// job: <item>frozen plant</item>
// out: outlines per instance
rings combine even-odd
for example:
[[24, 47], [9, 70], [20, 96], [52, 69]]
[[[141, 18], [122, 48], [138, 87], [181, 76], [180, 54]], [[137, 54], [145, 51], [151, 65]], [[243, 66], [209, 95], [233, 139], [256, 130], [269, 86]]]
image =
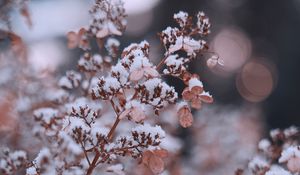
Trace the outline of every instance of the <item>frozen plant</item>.
[[[163, 58], [157, 65], [151, 62], [149, 56], [150, 44], [146, 41], [130, 44], [119, 53], [120, 42], [114, 37], [122, 35], [126, 27], [125, 12], [122, 0], [96, 0], [90, 11], [91, 19], [88, 26], [67, 34], [69, 48], [81, 48], [83, 52], [78, 62], [78, 70], [70, 70], [58, 80], [57, 86], [49, 86], [44, 89], [47, 93], [40, 93], [41, 97], [35, 107], [29, 108], [25, 112], [32, 111], [34, 123], [32, 132], [40, 141], [40, 150], [31, 161], [27, 159], [26, 154], [16, 164], [12, 170], [4, 160], [8, 159], [15, 160], [10, 154], [2, 159], [0, 169], [7, 174], [13, 174], [21, 167], [26, 167], [26, 175], [74, 174], [83, 175], [114, 173], [120, 175], [129, 171], [126, 166], [131, 158], [137, 159], [154, 174], [161, 174], [164, 170], [164, 160], [168, 155], [168, 146], [163, 146], [165, 138], [171, 140], [171, 133], [164, 132], [164, 126], [155, 120], [166, 110], [171, 108], [176, 111], [179, 123], [183, 127], [190, 127], [193, 123], [192, 109], [200, 109], [203, 103], [213, 103], [213, 98], [205, 89], [198, 75], [188, 71], [188, 64], [200, 55], [208, 51], [208, 46], [204, 39], [210, 32], [210, 22], [203, 12], [199, 12], [195, 17], [181, 11], [173, 17], [180, 27], [168, 27], [160, 33], [160, 38], [165, 51]], [[171, 76], [180, 79], [186, 86], [183, 92], [177, 92], [174, 87], [164, 81], [163, 76]], [[94, 42], [98, 46], [97, 50], [93, 49]], [[180, 99], [178, 93], [181, 93], [182, 99]], [[212, 58], [219, 61], [218, 57]]]
[[261, 175], [296, 175], [300, 173], [300, 137], [300, 133], [298, 128], [292, 125], [291, 127], [283, 130], [279, 129], [275, 129], [270, 132], [270, 138], [268, 139], [266, 138], [261, 140], [258, 145], [258, 152], [249, 163], [247, 168], [244, 170], [241, 169], [236, 171], [236, 175], [246, 175], [250, 174]]

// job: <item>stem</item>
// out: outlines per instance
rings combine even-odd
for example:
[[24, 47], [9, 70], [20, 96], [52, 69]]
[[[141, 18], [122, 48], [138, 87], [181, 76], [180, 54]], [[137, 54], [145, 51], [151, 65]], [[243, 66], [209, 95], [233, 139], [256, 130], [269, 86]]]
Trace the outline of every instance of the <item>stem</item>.
[[108, 141], [110, 141], [112, 138], [114, 132], [116, 128], [120, 121], [121, 120], [117, 117], [112, 127], [107, 136], [108, 137]]
[[158, 69], [162, 68], [160, 67], [164, 65], [164, 61], [168, 58], [167, 57], [166, 55], [158, 64], [156, 68], [156, 70], [160, 70]]
[[93, 171], [96, 166], [96, 164], [99, 158], [100, 158], [100, 154], [98, 150], [97, 150], [96, 154], [92, 162], [87, 171], [86, 175], [91, 175]]
[[[112, 99], [111, 101], [110, 101], [113, 108], [117, 116], [115, 121], [107, 136], [109, 142], [111, 140], [116, 128], [120, 121], [118, 113], [115, 105]], [[96, 168], [98, 160], [99, 160], [100, 156], [100, 152], [96, 149], [96, 154], [94, 158], [87, 171], [86, 175], [91, 175], [94, 169]]]
[[87, 153], [83, 144], [81, 140], [80, 142], [81, 146], [87, 161], [89, 165], [91, 165], [90, 161], [88, 157]]

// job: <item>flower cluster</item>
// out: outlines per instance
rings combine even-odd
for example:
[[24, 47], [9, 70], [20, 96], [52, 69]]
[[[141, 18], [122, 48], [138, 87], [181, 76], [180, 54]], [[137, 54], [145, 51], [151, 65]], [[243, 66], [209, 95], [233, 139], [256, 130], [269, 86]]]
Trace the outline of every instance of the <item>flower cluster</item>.
[[263, 139], [259, 142], [258, 147], [258, 152], [248, 164], [248, 169], [244, 170], [240, 170], [235, 173], [241, 175], [245, 174], [266, 175], [291, 175], [300, 173], [300, 158], [299, 135], [299, 129], [293, 126], [283, 130], [277, 129], [270, 131], [270, 139]]
[[[164, 160], [169, 154], [167, 149], [172, 147], [169, 143], [179, 144], [171, 134], [164, 131], [160, 119], [165, 110], [175, 108], [176, 128], [179, 122], [184, 128], [192, 125], [193, 119], [191, 108], [200, 109], [202, 102], [211, 103], [213, 98], [205, 91], [202, 83], [197, 75], [189, 72], [187, 64], [200, 53], [208, 49], [205, 41], [199, 38], [208, 34], [210, 25], [206, 16], [198, 16], [194, 26], [192, 18], [186, 12], [180, 12], [174, 15], [174, 19], [178, 22], [180, 29], [169, 27], [161, 33], [160, 37], [166, 50], [163, 58], [157, 65], [152, 62], [149, 55], [150, 45], [147, 41], [131, 44], [119, 53], [120, 42], [111, 36], [119, 36], [123, 33], [126, 23], [123, 3], [119, 0], [96, 0], [90, 11], [91, 21], [87, 28], [82, 28], [76, 32], [67, 33], [69, 48], [80, 48], [83, 53], [77, 63], [78, 70], [70, 70], [54, 84], [39, 84], [33, 89], [42, 91], [42, 98], [32, 101], [32, 105], [22, 111], [33, 114], [31, 120], [36, 123], [31, 129], [34, 136], [37, 136], [39, 152], [29, 153], [36, 156], [32, 161], [28, 161], [25, 153], [22, 158], [11, 156], [11, 160], [7, 158], [1, 159], [1, 166], [6, 167], [5, 174], [13, 174], [18, 169], [26, 167], [26, 175], [73, 174], [77, 175], [110, 172], [124, 174], [130, 166], [138, 162], [132, 162], [128, 166], [122, 157], [138, 159], [143, 166], [154, 174], [158, 174], [164, 171], [165, 164]], [[174, 87], [166, 82], [162, 77], [166, 75], [180, 78], [187, 87], [182, 93], [183, 101], [178, 100], [179, 96]], [[97, 43], [98, 48], [93, 50], [93, 41]], [[164, 65], [164, 71], [160, 72]]]
[[16, 151], [11, 151], [8, 149], [3, 149], [3, 158], [1, 155], [0, 164], [0, 170], [1, 174], [11, 174], [18, 171], [22, 167], [26, 165], [27, 161], [28, 161], [26, 152], [18, 150]]
[[106, 0], [97, 0], [95, 4], [90, 11], [92, 16], [92, 17], [89, 28], [89, 32], [98, 38], [103, 38], [107, 36], [112, 34], [115, 35], [122, 35], [122, 31], [124, 30], [126, 25], [126, 21], [124, 18], [126, 17], [125, 12], [125, 10], [123, 6], [123, 2], [120, 0], [114, 0], [110, 1]]

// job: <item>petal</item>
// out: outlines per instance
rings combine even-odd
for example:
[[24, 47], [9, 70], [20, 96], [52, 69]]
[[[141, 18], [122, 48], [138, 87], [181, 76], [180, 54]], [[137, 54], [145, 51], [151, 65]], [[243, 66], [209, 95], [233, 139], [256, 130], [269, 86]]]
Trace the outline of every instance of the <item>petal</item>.
[[153, 154], [151, 151], [147, 150], [143, 152], [142, 157], [142, 163], [146, 165], [147, 167], [149, 164], [149, 160], [150, 158]]
[[168, 151], [164, 149], [157, 149], [152, 152], [155, 154], [155, 155], [161, 157], [159, 158], [164, 158], [168, 157]]
[[190, 127], [192, 125], [193, 121], [193, 117], [191, 113], [187, 108], [183, 114], [182, 112], [180, 116], [179, 114], [179, 121], [181, 126], [185, 128]]
[[158, 71], [155, 69], [151, 67], [145, 67], [144, 70], [146, 75], [152, 77], [158, 77], [159, 75]]
[[190, 88], [185, 88], [182, 93], [182, 98], [185, 100], [191, 100], [195, 95], [192, 93], [191, 92], [189, 89]]
[[212, 103], [213, 102], [213, 98], [212, 97], [209, 93], [205, 92], [201, 93], [203, 94], [200, 94], [199, 98], [202, 99], [200, 100], [206, 103]]
[[130, 77], [129, 77], [131, 81], [140, 81], [138, 80], [142, 79], [144, 72], [143, 70], [137, 70], [133, 71], [130, 75]]
[[203, 87], [199, 86], [195, 86], [191, 88], [191, 93], [195, 94], [195, 95], [199, 94], [203, 92]]
[[152, 155], [149, 160], [149, 167], [154, 174], [159, 174], [163, 172], [164, 168], [164, 164], [163, 160], [159, 157], [155, 155]]
[[196, 97], [197, 98], [193, 98], [191, 102], [191, 107], [196, 109], [200, 109], [202, 105], [201, 102], [201, 100], [200, 99]]
[[76, 48], [78, 44], [78, 37], [76, 33], [74, 32], [70, 32], [67, 34], [68, 44], [68, 48], [73, 49], [71, 48]]
[[143, 111], [137, 108], [137, 107], [133, 107], [135, 108], [132, 108], [131, 113], [131, 119], [136, 122], [139, 123], [143, 121], [146, 117], [146, 116]]

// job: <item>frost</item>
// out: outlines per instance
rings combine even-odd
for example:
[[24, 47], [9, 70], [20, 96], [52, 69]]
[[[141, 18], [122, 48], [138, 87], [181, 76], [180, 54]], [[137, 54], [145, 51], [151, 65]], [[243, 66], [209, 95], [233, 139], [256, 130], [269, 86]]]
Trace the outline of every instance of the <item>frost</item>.
[[36, 175], [37, 173], [36, 168], [34, 167], [30, 167], [26, 169], [26, 175]]
[[188, 13], [181, 11], [180, 10], [177, 14], [173, 14], [175, 15], [173, 16], [175, 20], [177, 20], [181, 28], [182, 27], [185, 25], [186, 25], [188, 17]]
[[293, 175], [291, 173], [287, 171], [280, 167], [276, 166], [272, 166], [270, 170], [266, 172], [266, 174], [264, 175]]
[[136, 127], [132, 129], [132, 133], [133, 132], [141, 133], [150, 134], [151, 137], [155, 138], [156, 135], [158, 135], [161, 137], [159, 138], [164, 138], [166, 134], [165, 133], [165, 132], [160, 126], [156, 125], [157, 126], [152, 126], [148, 124], [143, 124], [145, 125], [141, 125]]
[[263, 139], [259, 142], [258, 147], [259, 149], [265, 152], [267, 152], [267, 151], [271, 145], [270, 141], [266, 139]]
[[269, 165], [267, 161], [262, 157], [258, 156], [254, 157], [250, 162], [249, 161], [248, 168], [252, 170], [256, 170], [256, 168], [262, 168], [269, 167]]
[[298, 146], [291, 146], [282, 151], [281, 156], [279, 159], [279, 161], [280, 163], [285, 162], [292, 158], [292, 157], [296, 157], [300, 158], [300, 147]]
[[50, 108], [41, 108], [34, 111], [34, 116], [39, 119], [44, 121], [45, 122], [49, 124], [53, 118], [54, 118], [58, 116], [58, 111], [56, 109]]
[[191, 78], [189, 81], [189, 86], [188, 86], [191, 91], [193, 87], [203, 87], [203, 83], [199, 80], [196, 78]]

